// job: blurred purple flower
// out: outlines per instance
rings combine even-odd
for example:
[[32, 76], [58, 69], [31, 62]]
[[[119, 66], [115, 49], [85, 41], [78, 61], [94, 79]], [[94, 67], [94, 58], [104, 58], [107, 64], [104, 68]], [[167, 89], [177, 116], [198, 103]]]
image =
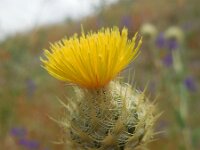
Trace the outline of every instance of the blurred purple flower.
[[162, 33], [160, 33], [157, 37], [155, 43], [158, 48], [164, 48], [165, 44], [166, 40], [165, 42], [164, 34]]
[[167, 41], [167, 48], [170, 50], [174, 50], [178, 48], [179, 46], [178, 42], [174, 39], [170, 39], [168, 40]]
[[96, 20], [96, 26], [99, 28], [103, 27], [105, 23], [104, 24], [104, 20], [103, 20], [100, 18]]
[[191, 20], [182, 24], [182, 29], [183, 27], [184, 31], [189, 31], [193, 28], [194, 24]]
[[156, 91], [156, 82], [155, 81], [151, 81], [149, 84], [149, 90], [152, 92], [150, 93], [155, 93]]
[[190, 76], [186, 77], [186, 79], [184, 81], [184, 83], [186, 87], [189, 91], [193, 92], [197, 90], [197, 86], [195, 82], [194, 78], [193, 78]]
[[132, 27], [131, 26], [131, 22], [132, 24], [130, 16], [122, 16], [121, 21], [121, 26], [124, 27], [124, 26], [128, 28]]
[[163, 64], [167, 67], [170, 67], [172, 65], [173, 61], [172, 55], [170, 54], [169, 54], [165, 56], [163, 60]]
[[38, 149], [39, 147], [39, 143], [37, 141], [24, 139], [20, 139], [18, 143], [20, 145], [25, 147], [29, 149]]
[[27, 132], [26, 129], [21, 127], [22, 128], [19, 128], [15, 127], [11, 129], [10, 133], [11, 135], [16, 137], [21, 138], [25, 136], [26, 136]]
[[26, 83], [27, 91], [27, 95], [30, 97], [32, 97], [35, 91], [36, 87], [36, 86], [33, 80], [29, 79], [27, 79]]

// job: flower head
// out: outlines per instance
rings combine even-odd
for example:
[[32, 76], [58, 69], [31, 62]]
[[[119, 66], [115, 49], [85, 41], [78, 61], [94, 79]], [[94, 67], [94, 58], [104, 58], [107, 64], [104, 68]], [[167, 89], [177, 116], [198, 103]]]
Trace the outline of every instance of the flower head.
[[131, 17], [127, 15], [128, 16], [122, 16], [121, 21], [121, 26], [123, 27], [124, 26], [128, 28], [132, 28], [130, 27], [134, 25], [133, 24]]
[[148, 23], [144, 23], [146, 24], [143, 24], [140, 30], [141, 30], [141, 34], [146, 38], [150, 40], [152, 40], [156, 37], [157, 33], [157, 29], [156, 28], [153, 24]]
[[23, 138], [24, 139], [20, 139], [18, 142], [18, 144], [29, 149], [37, 149], [41, 146], [40, 145], [38, 141], [25, 139]]
[[168, 67], [172, 66], [173, 62], [173, 59], [172, 54], [169, 54], [165, 56], [163, 60], [163, 64], [167, 67]]
[[169, 40], [175, 41], [180, 44], [184, 41], [184, 33], [181, 28], [174, 26], [173, 26], [169, 28], [165, 31], [165, 37], [168, 41]]
[[60, 101], [67, 113], [65, 113], [61, 120], [55, 121], [59, 123], [65, 132], [64, 136], [65, 136], [63, 143], [67, 145], [68, 149], [91, 149], [95, 150], [122, 149], [133, 149], [147, 143], [152, 138], [153, 132], [152, 127], [156, 120], [157, 116], [154, 115], [155, 109], [154, 105], [150, 103], [144, 93], [137, 90], [127, 83], [122, 83], [119, 81], [110, 81], [137, 56], [139, 48], [141, 44], [141, 38], [138, 44], [136, 44], [137, 33], [132, 40], [128, 40], [128, 30], [125, 28], [120, 32], [118, 28], [114, 28], [110, 29], [106, 28], [101, 30], [96, 33], [82, 34], [79, 38], [76, 36], [66, 39], [51, 45], [50, 51], [46, 50], [45, 51], [46, 60], [42, 59], [45, 68], [50, 74], [58, 79], [79, 85], [74, 88], [75, 92], [73, 100], [67, 100], [67, 104], [61, 101]]
[[168, 39], [167, 41], [167, 45], [169, 50], [175, 50], [179, 47], [179, 43], [174, 39]]
[[27, 133], [27, 132], [25, 128], [19, 128], [21, 127], [17, 128], [19, 127], [15, 127], [11, 129], [10, 133], [12, 136], [19, 137], [24, 137]]
[[158, 48], [164, 48], [166, 40], [165, 39], [163, 33], [160, 33], [156, 38], [155, 43]]
[[193, 77], [189, 76], [185, 78], [187, 79], [184, 80], [184, 83], [186, 87], [189, 91], [193, 92], [197, 90], [197, 86]]
[[105, 86], [121, 71], [137, 56], [139, 48], [141, 44], [141, 38], [137, 46], [136, 43], [137, 34], [131, 39], [133, 40], [128, 40], [128, 32], [126, 28], [124, 28], [121, 33], [118, 28], [114, 27], [115, 28], [109, 29], [110, 28], [102, 29], [95, 33], [89, 32], [91, 33], [85, 34], [83, 31], [82, 34], [79, 38], [75, 35], [68, 39], [64, 39], [56, 43], [51, 45], [50, 50], [45, 50], [45, 54], [46, 60], [42, 59], [43, 64], [45, 69], [54, 77], [60, 80], [70, 82], [89, 89], [95, 89], [100, 88]]

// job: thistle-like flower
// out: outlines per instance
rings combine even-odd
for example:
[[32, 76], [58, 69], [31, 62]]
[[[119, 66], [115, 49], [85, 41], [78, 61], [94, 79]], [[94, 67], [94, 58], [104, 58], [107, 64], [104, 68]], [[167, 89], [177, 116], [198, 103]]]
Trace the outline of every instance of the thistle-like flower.
[[140, 30], [141, 34], [145, 37], [143, 38], [147, 38], [149, 40], [155, 40], [157, 34], [157, 30], [155, 26], [154, 25], [149, 23], [144, 23], [146, 24], [143, 24]]
[[142, 40], [139, 40], [138, 44], [136, 44], [137, 34], [130, 40], [128, 40], [128, 30], [125, 28], [120, 32], [118, 28], [117, 27], [110, 29], [108, 28], [102, 29], [96, 33], [91, 32], [87, 34], [83, 33], [78, 39], [77, 34], [71, 38], [63, 40], [52, 45], [51, 44], [50, 50], [45, 50], [46, 59], [42, 58], [43, 66], [51, 75], [60, 80], [75, 84], [76, 86], [75, 93], [75, 98], [72, 100], [68, 100], [67, 104], [61, 101], [67, 112], [59, 122], [66, 132], [66, 141], [64, 141], [67, 145], [68, 149], [87, 150], [129, 150], [145, 144], [149, 142], [153, 136], [153, 132], [152, 128], [156, 119], [154, 112], [155, 108], [153, 104], [148, 101], [143, 92], [137, 90], [127, 83], [122, 83], [116, 79], [116, 76], [132, 62], [136, 57], [138, 55]]
[[184, 40], [184, 33], [180, 27], [172, 26], [173, 27], [169, 27], [165, 32], [165, 38], [168, 40], [174, 40], [180, 44], [182, 44]]

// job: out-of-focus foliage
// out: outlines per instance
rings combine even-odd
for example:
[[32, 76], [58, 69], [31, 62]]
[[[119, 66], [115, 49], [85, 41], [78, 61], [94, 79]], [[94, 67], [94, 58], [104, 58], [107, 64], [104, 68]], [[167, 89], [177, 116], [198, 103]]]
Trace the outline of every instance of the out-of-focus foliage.
[[[62, 145], [58, 144], [62, 132], [54, 122], [48, 118], [48, 115], [57, 117], [61, 111], [55, 96], [62, 97], [70, 96], [73, 92], [67, 85], [56, 80], [50, 77], [41, 66], [39, 59], [43, 52], [43, 49], [49, 47], [49, 42], [54, 42], [66, 36], [68, 37], [76, 32], [80, 33], [81, 29], [81, 23], [84, 27], [85, 31], [92, 30], [96, 30], [102, 27], [118, 26], [122, 29], [125, 25], [129, 30], [129, 36], [132, 37], [135, 32], [139, 31], [143, 38], [143, 44], [140, 56], [136, 60], [132, 65], [133, 69], [134, 82], [138, 88], [143, 89], [149, 82], [147, 91], [152, 99], [158, 96], [157, 101], [160, 110], [164, 112], [157, 124], [156, 131], [165, 131], [156, 136], [157, 140], [151, 144], [149, 144], [149, 148], [154, 150], [183, 149], [191, 150], [194, 149], [200, 149], [200, 120], [198, 111], [200, 106], [199, 98], [200, 94], [199, 89], [200, 71], [199, 67], [200, 63], [200, 35], [200, 0], [156, 0], [152, 1], [146, 0], [122, 0], [109, 6], [102, 5], [96, 9], [96, 13], [77, 21], [69, 19], [60, 24], [38, 28], [25, 34], [19, 34], [6, 40], [0, 44], [0, 144], [3, 149], [36, 149], [40, 150], [49, 149], [67, 149]], [[146, 30], [142, 29], [146, 24]], [[128, 73], [124, 73], [125, 79]], [[56, 142], [57, 144], [51, 143]]]

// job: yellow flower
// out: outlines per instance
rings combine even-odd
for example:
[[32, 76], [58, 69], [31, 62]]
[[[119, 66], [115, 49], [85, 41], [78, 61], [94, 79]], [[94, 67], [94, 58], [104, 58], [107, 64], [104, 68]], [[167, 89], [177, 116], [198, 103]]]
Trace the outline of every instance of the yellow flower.
[[50, 51], [45, 49], [45, 55], [46, 59], [41, 59], [43, 63], [45, 69], [54, 77], [60, 80], [70, 82], [89, 89], [96, 89], [101, 88], [105, 86], [121, 71], [138, 55], [138, 51], [142, 42], [141, 38], [138, 44], [136, 44], [137, 33], [132, 39], [133, 40], [128, 40], [128, 31], [125, 27], [121, 33], [117, 27], [111, 29], [107, 28], [106, 29], [102, 29], [96, 33], [91, 32], [85, 35], [83, 32], [79, 38], [75, 35], [68, 39], [64, 39], [50, 46]]

